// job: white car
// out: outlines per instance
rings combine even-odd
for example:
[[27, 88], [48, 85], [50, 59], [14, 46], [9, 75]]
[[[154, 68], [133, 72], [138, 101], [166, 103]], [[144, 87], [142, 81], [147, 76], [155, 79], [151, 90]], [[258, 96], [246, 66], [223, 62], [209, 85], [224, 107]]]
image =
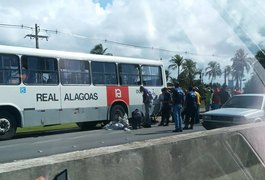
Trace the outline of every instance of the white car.
[[264, 109], [265, 109], [264, 105], [265, 103], [265, 94], [240, 94], [242, 95], [237, 95], [232, 97], [219, 109], [214, 110], [206, 112], [202, 114], [202, 125], [207, 129], [211, 129], [230, 126], [243, 124], [264, 121], [265, 113]]

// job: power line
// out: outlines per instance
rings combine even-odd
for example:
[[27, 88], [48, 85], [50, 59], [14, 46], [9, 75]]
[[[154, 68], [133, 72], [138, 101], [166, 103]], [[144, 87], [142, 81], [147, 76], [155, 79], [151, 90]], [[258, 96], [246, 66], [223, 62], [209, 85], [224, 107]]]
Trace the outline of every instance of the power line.
[[232, 56], [230, 55], [222, 55], [208, 54], [204, 54], [186, 51], [182, 51], [170, 50], [162, 48], [159, 48], [151, 46], [136, 45], [134, 44], [126, 43], [110, 40], [105, 39], [93, 38], [78, 34], [72, 33], [68, 33], [56, 30], [45, 29], [41, 28], [35, 24], [35, 28], [30, 26], [20, 25], [8, 24], [0, 23], [0, 27], [20, 28], [25, 29], [30, 29], [35, 31], [35, 34], [28, 34], [24, 37], [28, 37], [36, 40], [36, 48], [40, 48], [39, 47], [38, 39], [40, 38], [48, 40], [48, 36], [41, 35], [37, 34], [41, 31], [48, 33], [48, 32], [56, 34], [63, 34], [75, 37], [75, 38], [79, 38], [93, 40], [101, 41], [106, 43], [117, 44], [115, 45], [130, 47], [142, 49], [147, 49], [165, 52], [176, 53], [181, 54], [185, 54], [193, 56], [205, 57], [220, 58], [227, 58]]
[[32, 27], [23, 25], [22, 23], [22, 25], [18, 25], [8, 24], [0, 23], [0, 26], [4, 27], [15, 28], [29, 29], [35, 29]]
[[31, 39], [35, 39], [36, 45], [37, 50], [39, 47], [39, 38], [45, 39], [44, 38], [48, 41], [48, 36], [40, 35], [38, 34], [40, 30], [38, 25], [36, 23], [35, 25], [35, 34], [34, 35], [32, 34], [27, 34], [25, 37], [25, 38], [28, 37]]

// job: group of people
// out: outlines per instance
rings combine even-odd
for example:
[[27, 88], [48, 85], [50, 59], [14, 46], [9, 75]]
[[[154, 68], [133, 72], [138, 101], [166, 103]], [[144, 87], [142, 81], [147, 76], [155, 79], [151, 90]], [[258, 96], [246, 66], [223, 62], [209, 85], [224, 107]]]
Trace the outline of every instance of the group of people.
[[[217, 86], [213, 86], [213, 89], [209, 87], [206, 87], [205, 92], [205, 110], [207, 111], [217, 109], [221, 107], [231, 96], [232, 95], [228, 92], [227, 87], [226, 85], [223, 85], [220, 90]], [[236, 92], [235, 94], [239, 92], [240, 91], [234, 91]]]
[[[180, 87], [179, 83], [176, 83], [174, 88], [163, 88], [160, 96], [159, 97], [162, 106], [161, 109], [161, 120], [159, 126], [168, 126], [170, 117], [172, 114], [172, 119], [175, 123], [175, 128], [172, 132], [182, 132], [182, 130], [193, 129], [193, 125], [196, 123], [199, 123], [199, 112], [201, 97], [198, 91], [198, 87], [188, 87], [188, 91], [184, 92], [182, 88]], [[139, 91], [143, 93], [143, 103], [145, 108], [144, 121], [144, 127], [151, 127], [151, 121], [150, 114], [151, 102], [149, 96], [152, 96], [147, 89], [141, 86]], [[182, 127], [183, 121], [184, 123], [184, 127]]]

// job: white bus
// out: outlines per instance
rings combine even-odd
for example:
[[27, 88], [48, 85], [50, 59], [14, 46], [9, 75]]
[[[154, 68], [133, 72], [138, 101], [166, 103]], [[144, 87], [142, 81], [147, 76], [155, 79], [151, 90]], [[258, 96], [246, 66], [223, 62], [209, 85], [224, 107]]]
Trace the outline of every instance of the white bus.
[[162, 62], [158, 60], [152, 60], [131, 58], [110, 56], [94, 55], [90, 54], [27, 48], [7, 46], [0, 46], [0, 140], [12, 138], [15, 135], [17, 127], [22, 127], [43, 126], [75, 122], [82, 129], [88, 129], [95, 125], [100, 121], [107, 121], [116, 119], [118, 116], [122, 116], [126, 113], [130, 116], [131, 112], [136, 108], [143, 110], [142, 99], [142, 94], [138, 91], [141, 84], [157, 96], [166, 84], [164, 67]]

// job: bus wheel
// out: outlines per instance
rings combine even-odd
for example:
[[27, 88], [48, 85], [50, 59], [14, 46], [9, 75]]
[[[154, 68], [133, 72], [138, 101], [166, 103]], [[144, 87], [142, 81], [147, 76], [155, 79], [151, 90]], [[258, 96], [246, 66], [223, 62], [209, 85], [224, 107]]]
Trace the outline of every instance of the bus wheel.
[[111, 109], [110, 116], [110, 120], [113, 121], [118, 121], [119, 116], [120, 117], [123, 117], [126, 112], [123, 106], [119, 105], [114, 105]]
[[0, 140], [3, 140], [10, 139], [15, 135], [17, 127], [17, 123], [15, 121], [14, 117], [9, 113], [5, 111], [0, 111]]
[[81, 130], [91, 130], [96, 129], [96, 126], [98, 122], [79, 122], [77, 123], [76, 123]]

